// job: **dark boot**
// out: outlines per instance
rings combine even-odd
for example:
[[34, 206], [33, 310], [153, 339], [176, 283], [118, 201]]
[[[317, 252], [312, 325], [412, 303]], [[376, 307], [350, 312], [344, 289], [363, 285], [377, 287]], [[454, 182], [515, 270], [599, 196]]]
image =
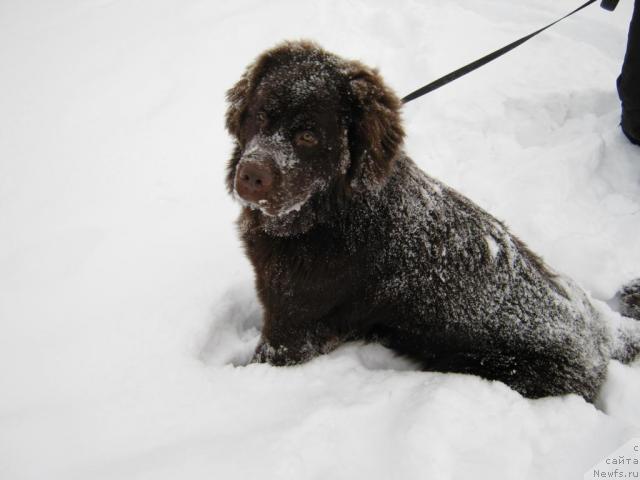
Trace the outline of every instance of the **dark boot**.
[[621, 127], [623, 132], [630, 142], [636, 145], [640, 145], [640, 111], [625, 111], [623, 107], [621, 119]]
[[630, 25], [628, 37], [627, 48], [621, 73], [617, 80], [617, 86], [620, 99], [622, 103], [622, 112], [621, 123], [622, 131], [633, 144], [640, 145], [640, 0], [635, 0], [633, 13]]

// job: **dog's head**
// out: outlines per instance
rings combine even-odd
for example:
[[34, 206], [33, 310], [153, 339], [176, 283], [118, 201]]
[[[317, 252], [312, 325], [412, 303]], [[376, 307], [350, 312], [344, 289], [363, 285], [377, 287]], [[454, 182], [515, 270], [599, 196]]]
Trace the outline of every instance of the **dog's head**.
[[280, 217], [299, 210], [311, 198], [339, 185], [348, 194], [379, 189], [384, 185], [401, 147], [403, 133], [399, 112], [401, 104], [395, 94], [385, 86], [378, 72], [357, 62], [344, 60], [323, 50], [313, 43], [301, 41], [284, 43], [262, 54], [245, 72], [239, 81], [227, 93], [229, 104], [226, 116], [226, 128], [236, 139], [236, 148], [228, 166], [227, 185], [230, 192], [244, 204], [270, 217]]

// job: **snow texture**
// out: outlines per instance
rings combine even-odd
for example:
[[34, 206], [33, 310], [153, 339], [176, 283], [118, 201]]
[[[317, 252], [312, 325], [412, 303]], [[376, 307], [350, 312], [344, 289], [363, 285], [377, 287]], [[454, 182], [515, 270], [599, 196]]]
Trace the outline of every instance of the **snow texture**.
[[[551, 0], [418, 2], [255, 2], [65, 0], [61, 2], [3, 2], [0, 6], [0, 468], [1, 479], [242, 479], [247, 478], [574, 479], [640, 431], [640, 365], [612, 362], [596, 408], [575, 395], [529, 401], [502, 384], [470, 376], [422, 372], [381, 346], [352, 343], [299, 367], [245, 366], [259, 337], [261, 311], [254, 296], [252, 272], [240, 249], [233, 223], [239, 209], [223, 188], [224, 168], [232, 146], [224, 129], [224, 95], [251, 58], [284, 38], [312, 38], [331, 51], [379, 67], [387, 82], [401, 95], [563, 14], [573, 6]], [[632, 2], [623, 0], [613, 14], [592, 6], [500, 60], [404, 108], [408, 152], [423, 170], [465, 194], [501, 220], [554, 268], [567, 274], [592, 295], [596, 308], [612, 322], [625, 322], [605, 303], [622, 284], [640, 276], [640, 151], [621, 135], [615, 83], [623, 55]]]

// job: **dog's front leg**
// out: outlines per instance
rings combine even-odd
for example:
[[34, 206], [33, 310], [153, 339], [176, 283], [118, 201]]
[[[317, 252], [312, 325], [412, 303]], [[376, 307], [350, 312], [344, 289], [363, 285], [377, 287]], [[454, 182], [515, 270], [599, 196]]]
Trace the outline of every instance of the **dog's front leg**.
[[317, 356], [330, 352], [344, 341], [338, 334], [319, 328], [310, 329], [286, 328], [282, 329], [264, 327], [259, 344], [250, 363], [267, 363], [278, 366], [293, 365], [303, 363]]

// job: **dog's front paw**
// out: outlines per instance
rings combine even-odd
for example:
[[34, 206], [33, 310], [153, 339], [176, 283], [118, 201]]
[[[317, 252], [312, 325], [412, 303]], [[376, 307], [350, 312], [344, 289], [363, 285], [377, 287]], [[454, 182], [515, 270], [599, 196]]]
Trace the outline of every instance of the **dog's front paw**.
[[269, 351], [273, 349], [265, 342], [261, 341], [257, 346], [253, 355], [250, 362], [251, 364], [256, 363], [269, 363]]
[[278, 366], [290, 365], [298, 362], [294, 362], [287, 356], [288, 348], [282, 345], [277, 346], [273, 346], [267, 342], [261, 341], [256, 348], [254, 355], [250, 363], [267, 363]]
[[313, 357], [309, 348], [294, 349], [285, 345], [274, 345], [262, 340], [256, 348], [255, 352], [250, 363], [268, 363], [275, 366], [287, 366], [299, 364], [307, 361]]

